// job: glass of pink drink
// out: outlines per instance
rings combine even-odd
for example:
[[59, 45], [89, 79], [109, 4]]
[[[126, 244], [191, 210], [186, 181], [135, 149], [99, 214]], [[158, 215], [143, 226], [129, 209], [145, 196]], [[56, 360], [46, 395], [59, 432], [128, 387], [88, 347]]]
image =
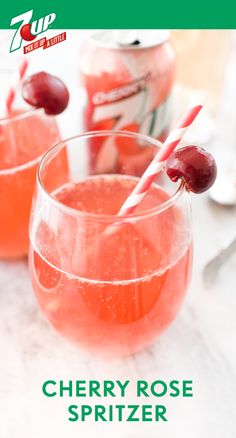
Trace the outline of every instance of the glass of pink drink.
[[[30, 231], [31, 248], [30, 253], [30, 269], [33, 286], [40, 308], [57, 331], [66, 338], [91, 351], [98, 351], [102, 354], [124, 355], [136, 352], [154, 341], [174, 319], [180, 307], [189, 281], [191, 268], [191, 220], [189, 196], [183, 183], [177, 188], [162, 171], [147, 195], [131, 216], [117, 217], [118, 211], [161, 144], [155, 140], [140, 134], [117, 131], [98, 131], [72, 138], [57, 145], [44, 155], [38, 170], [36, 190], [32, 209]], [[70, 158], [70, 169], [59, 182], [51, 179], [56, 164], [62, 160], [66, 151]], [[100, 155], [96, 169], [91, 173], [89, 156], [91, 142], [103, 143], [107, 143]]]
[[[36, 169], [43, 154], [54, 144], [59, 141], [59, 133], [56, 122], [54, 117], [46, 115], [43, 110], [21, 110], [13, 111], [7, 117], [0, 119], [0, 230], [0, 258], [7, 259], [12, 259], [21, 257], [27, 254], [29, 242], [28, 235], [28, 231], [30, 211], [35, 181]], [[58, 170], [63, 171], [61, 167], [64, 163], [60, 163], [60, 169], [54, 170], [54, 179], [58, 173]]]

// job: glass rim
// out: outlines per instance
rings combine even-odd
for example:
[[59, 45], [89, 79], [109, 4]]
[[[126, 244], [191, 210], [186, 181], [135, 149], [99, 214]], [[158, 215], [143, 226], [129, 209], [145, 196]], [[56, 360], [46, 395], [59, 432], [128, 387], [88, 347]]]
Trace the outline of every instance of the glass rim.
[[[0, 116], [0, 127], [6, 124], [6, 125], [12, 121], [15, 121], [24, 119], [31, 115], [43, 113], [47, 116], [50, 117], [55, 117], [46, 114], [43, 108], [31, 108], [23, 110], [22, 113], [11, 116], [7, 116], [2, 118]], [[23, 171], [23, 170], [36, 164], [40, 161], [45, 153], [45, 151], [35, 158], [22, 164], [3, 169], [0, 168], [0, 175], [8, 175], [19, 171]]]
[[[90, 131], [64, 139], [52, 147], [45, 153], [43, 155], [37, 169], [36, 182], [41, 191], [48, 201], [68, 214], [72, 216], [82, 217], [87, 219], [104, 222], [122, 222], [126, 219], [140, 219], [149, 217], [161, 212], [174, 205], [179, 198], [186, 190], [186, 185], [182, 180], [173, 194], [169, 198], [169, 199], [156, 206], [140, 212], [127, 215], [118, 216], [113, 214], [93, 213], [80, 210], [66, 205], [57, 200], [53, 195], [48, 192], [41, 178], [41, 174], [48, 160], [58, 151], [63, 149], [70, 141], [86, 138], [104, 136], [114, 136], [131, 137], [143, 140], [159, 148], [162, 143], [161, 142], [153, 138], [146, 135], [129, 131], [109, 130], [101, 130], [97, 131]], [[131, 176], [125, 174], [121, 176]], [[111, 175], [118, 175], [116, 174], [108, 174]]]
[[12, 121], [20, 120], [25, 118], [35, 113], [42, 112], [44, 112], [44, 109], [40, 107], [41, 108], [34, 107], [31, 108], [23, 108], [22, 112], [18, 113], [20, 114], [7, 115], [2, 117], [1, 115], [0, 118], [0, 125], [6, 124], [11, 122]]

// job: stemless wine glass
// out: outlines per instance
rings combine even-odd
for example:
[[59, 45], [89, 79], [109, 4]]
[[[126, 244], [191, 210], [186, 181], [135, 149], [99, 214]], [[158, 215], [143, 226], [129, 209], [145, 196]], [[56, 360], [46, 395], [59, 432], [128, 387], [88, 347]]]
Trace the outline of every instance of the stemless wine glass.
[[42, 109], [34, 110], [23, 109], [14, 111], [7, 117], [0, 119], [0, 225], [0, 258], [9, 259], [17, 258], [27, 254], [29, 241], [28, 240], [28, 229], [30, 212], [35, 180], [36, 170], [41, 157], [52, 145], [59, 141], [59, 132], [54, 117], [46, 115]]
[[[44, 155], [38, 170], [36, 190], [32, 210], [30, 229], [31, 248], [30, 253], [30, 270], [34, 290], [40, 307], [52, 325], [61, 335], [87, 349], [113, 355], [122, 355], [136, 352], [152, 342], [172, 321], [179, 309], [189, 280], [191, 267], [191, 220], [189, 196], [183, 183], [178, 187], [168, 179], [164, 171], [160, 173], [145, 198], [131, 216], [118, 217], [117, 212], [161, 145], [155, 140], [140, 134], [118, 131], [99, 131], [84, 134], [61, 142]], [[69, 169], [59, 183], [51, 178], [56, 164], [64, 159], [66, 152], [69, 162]], [[103, 145], [91, 167], [91, 152], [95, 143]]]

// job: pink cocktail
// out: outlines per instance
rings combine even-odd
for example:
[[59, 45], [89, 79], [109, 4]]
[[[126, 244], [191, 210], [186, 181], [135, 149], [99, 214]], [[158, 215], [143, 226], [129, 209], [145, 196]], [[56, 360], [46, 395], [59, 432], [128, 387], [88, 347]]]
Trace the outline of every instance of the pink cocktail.
[[[40, 306], [49, 321], [61, 335], [90, 350], [113, 354], [128, 354], [138, 351], [155, 340], [176, 316], [181, 304], [190, 278], [191, 262], [191, 221], [189, 197], [183, 184], [177, 190], [162, 171], [145, 198], [136, 209], [134, 214], [125, 218], [117, 217], [117, 213], [127, 197], [137, 183], [136, 168], [138, 176], [143, 171], [160, 145], [157, 141], [138, 134], [107, 131], [82, 135], [58, 145], [45, 155], [40, 165], [31, 221], [30, 234], [31, 242], [30, 265], [33, 287]], [[98, 172], [91, 174], [89, 159], [91, 139], [104, 141], [105, 137], [113, 151], [106, 156]], [[55, 182], [52, 186], [50, 176], [56, 162], [60, 163], [66, 151], [72, 155], [70, 170], [59, 183]], [[124, 159], [124, 148], [120, 145], [132, 144], [132, 148]], [[145, 162], [141, 163], [139, 156], [147, 151]]]
[[[0, 120], [0, 230], [0, 258], [9, 259], [17, 258], [27, 254], [28, 246], [28, 231], [30, 210], [35, 181], [36, 170], [41, 157], [52, 145], [59, 141], [59, 134], [55, 119], [46, 115], [43, 110], [20, 111], [15, 111]], [[53, 178], [56, 178], [56, 170]]]

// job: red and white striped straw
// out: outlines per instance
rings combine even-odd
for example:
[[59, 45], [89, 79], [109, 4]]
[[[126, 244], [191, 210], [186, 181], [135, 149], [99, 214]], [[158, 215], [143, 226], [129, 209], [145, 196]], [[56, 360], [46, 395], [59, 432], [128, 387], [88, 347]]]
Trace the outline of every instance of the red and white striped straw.
[[18, 88], [21, 82], [25, 75], [26, 71], [28, 67], [28, 62], [26, 58], [22, 59], [19, 65], [17, 73], [17, 77], [15, 79], [14, 83], [10, 88], [7, 95], [6, 102], [6, 108], [8, 113], [10, 113], [11, 109], [17, 93]]
[[168, 158], [182, 139], [185, 133], [193, 122], [202, 108], [202, 105], [198, 105], [189, 109], [185, 115], [178, 124], [177, 128], [172, 131], [171, 132], [164, 143], [161, 148], [152, 161], [129, 196], [124, 203], [118, 213], [118, 217], [119, 216], [127, 215], [132, 213], [146, 195], [152, 183], [162, 168], [164, 163]]

